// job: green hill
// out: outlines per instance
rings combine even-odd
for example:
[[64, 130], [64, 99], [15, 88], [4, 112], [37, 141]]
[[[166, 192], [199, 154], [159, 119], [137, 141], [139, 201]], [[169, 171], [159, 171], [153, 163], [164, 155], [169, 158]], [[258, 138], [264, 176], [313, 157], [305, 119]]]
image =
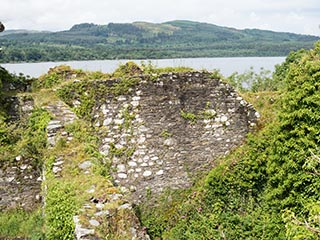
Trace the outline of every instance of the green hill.
[[290, 51], [303, 48], [310, 49], [319, 38], [314, 36], [275, 32], [255, 29], [249, 29], [241, 30], [204, 23], [178, 20], [157, 24], [145, 22], [123, 23], [110, 23], [106, 25], [98, 25], [90, 23], [75, 24], [70, 30], [57, 32], [32, 32], [24, 31], [20, 33], [16, 31], [11, 34], [9, 31], [0, 34], [0, 45], [4, 49], [0, 54], [0, 62], [25, 61], [49, 61], [72, 60], [115, 59], [177, 58], [184, 57], [222, 57], [245, 56], [286, 56]]

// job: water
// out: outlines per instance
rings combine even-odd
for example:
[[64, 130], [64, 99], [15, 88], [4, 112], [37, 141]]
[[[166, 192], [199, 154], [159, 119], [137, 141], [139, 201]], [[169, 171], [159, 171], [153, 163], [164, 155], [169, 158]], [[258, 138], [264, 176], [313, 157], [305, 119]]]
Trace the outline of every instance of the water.
[[[236, 57], [234, 58], [193, 58], [171, 59], [165, 59], [151, 60], [152, 64], [158, 67], [177, 67], [181, 66], [190, 67], [199, 70], [205, 69], [211, 71], [209, 70], [219, 69], [224, 76], [228, 76], [236, 71], [242, 73], [248, 70], [252, 67], [254, 71], [258, 71], [262, 68], [273, 71], [276, 64], [282, 63], [285, 59], [285, 57]], [[143, 61], [141, 60], [95, 60], [91, 61], [79, 61], [57, 62], [24, 63], [10, 64], [0, 64], [5, 68], [12, 73], [22, 73], [34, 77], [38, 77], [47, 72], [51, 68], [62, 64], [70, 66], [75, 69], [80, 69], [94, 71], [99, 71], [111, 73], [121, 64], [123, 64], [128, 61], [133, 61], [139, 64]], [[143, 60], [147, 63], [149, 60]]]

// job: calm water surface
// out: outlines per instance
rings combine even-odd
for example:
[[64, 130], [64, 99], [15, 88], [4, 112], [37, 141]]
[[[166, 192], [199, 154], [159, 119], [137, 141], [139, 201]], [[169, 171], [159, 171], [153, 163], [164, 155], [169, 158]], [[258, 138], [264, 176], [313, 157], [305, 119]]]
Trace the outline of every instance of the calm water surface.
[[[177, 67], [181, 66], [190, 67], [199, 70], [205, 69], [208, 70], [219, 69], [224, 76], [228, 76], [235, 72], [243, 73], [253, 67], [254, 71], [258, 71], [262, 68], [273, 71], [276, 64], [282, 63], [285, 59], [285, 57], [236, 57], [234, 58], [193, 58], [171, 59], [167, 59], [151, 60], [151, 63], [158, 67]], [[93, 71], [112, 72], [121, 64], [125, 64], [128, 61], [133, 61], [139, 64], [143, 61], [148, 62], [149, 60], [96, 60], [92, 61], [78, 61], [56, 62], [27, 63], [9, 64], [0, 64], [12, 73], [22, 73], [34, 77], [38, 77], [42, 74], [46, 73], [50, 68], [63, 64], [68, 65], [75, 69], [80, 69]]]

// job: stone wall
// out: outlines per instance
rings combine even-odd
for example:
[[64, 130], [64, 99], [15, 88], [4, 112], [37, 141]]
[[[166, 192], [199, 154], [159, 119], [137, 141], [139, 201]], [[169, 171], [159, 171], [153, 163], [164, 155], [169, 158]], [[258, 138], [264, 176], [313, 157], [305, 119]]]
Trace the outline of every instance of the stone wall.
[[29, 210], [35, 209], [41, 202], [41, 182], [42, 180], [40, 175], [41, 171], [40, 169], [35, 169], [32, 159], [24, 159], [20, 154], [11, 162], [0, 162], [0, 210], [22, 208]]
[[[33, 209], [41, 203], [41, 169], [36, 169], [33, 159], [24, 158], [19, 152], [18, 155], [9, 161], [0, 161], [0, 210], [14, 208], [22, 208], [30, 210]], [[18, 120], [22, 118], [26, 119], [32, 112], [34, 105], [33, 99], [29, 96], [22, 95], [20, 96], [12, 96], [4, 98], [3, 103], [7, 111], [9, 123], [7, 124], [19, 124]]]
[[[141, 77], [141, 81], [126, 95], [115, 96], [107, 93], [102, 100], [98, 100], [93, 114], [95, 126], [100, 129], [100, 134], [102, 138], [101, 152], [111, 161], [112, 173], [115, 184], [120, 185], [124, 191], [131, 192], [131, 197], [134, 202], [139, 203], [148, 195], [157, 195], [167, 188], [175, 189], [190, 187], [195, 176], [212, 168], [216, 159], [226, 154], [233, 148], [241, 144], [250, 129], [255, 123], [258, 113], [234, 91], [231, 87], [220, 80], [211, 78], [209, 73], [197, 72], [189, 72], [191, 73], [165, 74], [154, 80]], [[112, 81], [98, 83], [112, 86]]]
[[27, 118], [31, 113], [33, 109], [34, 105], [34, 101], [32, 97], [28, 95], [21, 95], [19, 96], [12, 96], [6, 97], [2, 100], [1, 105], [2, 103], [5, 111], [6, 111], [7, 115], [7, 120], [14, 123], [14, 121], [20, 120], [22, 118]]

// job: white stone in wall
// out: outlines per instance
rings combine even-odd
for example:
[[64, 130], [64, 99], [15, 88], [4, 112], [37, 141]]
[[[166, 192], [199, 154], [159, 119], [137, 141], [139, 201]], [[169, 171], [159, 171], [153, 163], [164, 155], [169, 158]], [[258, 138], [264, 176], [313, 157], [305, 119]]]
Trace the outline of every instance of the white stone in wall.
[[146, 138], [144, 135], [141, 135], [138, 140], [138, 144], [143, 144], [145, 142]]
[[128, 99], [124, 96], [122, 95], [118, 97], [117, 100], [120, 101], [126, 101]]
[[203, 120], [204, 124], [207, 124], [211, 122], [211, 120], [209, 119], [205, 119]]
[[107, 210], [103, 211], [100, 211], [94, 214], [95, 216], [99, 217], [103, 216], [110, 215], [110, 212]]
[[145, 145], [139, 145], [138, 147], [139, 149], [143, 149], [144, 152], [147, 147], [146, 145]]
[[136, 117], [135, 119], [135, 123], [136, 122], [140, 124], [143, 124], [144, 122], [145, 121], [141, 118]]
[[137, 187], [135, 186], [130, 186], [130, 190], [131, 192], [135, 192], [137, 189]]
[[55, 167], [55, 165], [52, 170], [54, 174], [55, 173], [56, 174], [57, 173], [63, 170], [59, 167]]
[[147, 129], [144, 125], [142, 125], [137, 129], [141, 132], [145, 132], [148, 131], [148, 127]]
[[130, 167], [136, 167], [137, 165], [137, 163], [133, 161], [129, 161], [128, 164]]
[[107, 126], [111, 124], [112, 120], [112, 118], [106, 118], [103, 122], [103, 126]]
[[141, 94], [142, 96], [142, 92], [143, 91], [140, 90], [136, 91], [136, 95], [140, 96]]
[[79, 107], [81, 104], [81, 102], [77, 100], [74, 100], [72, 103], [74, 107]]
[[101, 105], [100, 109], [103, 114], [105, 115], [109, 112], [109, 108], [108, 110], [105, 104], [104, 104], [102, 105]]
[[100, 224], [97, 220], [93, 219], [92, 219], [90, 220], [89, 221], [90, 225], [94, 226], [95, 227], [99, 226]]
[[146, 171], [144, 171], [143, 175], [144, 177], [148, 177], [152, 175], [152, 172], [148, 170]]
[[28, 165], [22, 165], [21, 164], [20, 169], [23, 170], [27, 169]]
[[135, 96], [131, 99], [134, 101], [138, 101], [142, 98], [139, 96]]
[[221, 124], [214, 124], [213, 123], [212, 128], [218, 128], [224, 126]]
[[134, 107], [140, 106], [139, 105], [139, 101], [131, 101], [130, 104]]
[[124, 123], [124, 119], [116, 119], [115, 118], [114, 123], [118, 125], [122, 125]]
[[136, 150], [134, 154], [137, 155], [145, 155], [145, 151], [141, 149], [137, 149], [139, 150]]
[[110, 144], [108, 143], [113, 142], [113, 139], [112, 138], [105, 138], [101, 141], [104, 143]]
[[106, 144], [102, 146], [100, 150], [100, 153], [106, 155], [108, 155], [110, 147], [110, 145], [108, 144]]
[[165, 146], [171, 146], [175, 144], [175, 140], [173, 138], [169, 138], [165, 140], [164, 143]]
[[163, 161], [161, 160], [159, 160], [155, 162], [159, 165], [162, 165], [163, 163]]
[[124, 146], [119, 143], [114, 146], [118, 149], [120, 149], [124, 147]]
[[220, 121], [222, 122], [226, 122], [228, 120], [227, 116], [224, 115], [220, 117]]
[[143, 170], [140, 168], [136, 168], [135, 171], [139, 173], [140, 172]]
[[118, 176], [118, 177], [122, 179], [126, 179], [127, 178], [127, 174], [123, 173], [119, 173]]
[[11, 182], [16, 178], [12, 177], [6, 177], [5, 180], [7, 182]]
[[240, 96], [235, 99], [239, 101], [243, 100], [242, 97], [240, 97]]
[[148, 166], [148, 164], [146, 163], [142, 163], [141, 166], [144, 167]]
[[124, 164], [121, 164], [117, 165], [117, 172], [120, 173], [122, 172], [123, 173], [127, 172], [126, 171], [126, 166]]
[[214, 115], [218, 113], [213, 109], [208, 109], [204, 112], [211, 114], [212, 115]]

